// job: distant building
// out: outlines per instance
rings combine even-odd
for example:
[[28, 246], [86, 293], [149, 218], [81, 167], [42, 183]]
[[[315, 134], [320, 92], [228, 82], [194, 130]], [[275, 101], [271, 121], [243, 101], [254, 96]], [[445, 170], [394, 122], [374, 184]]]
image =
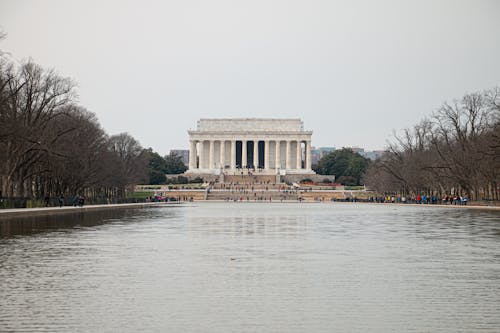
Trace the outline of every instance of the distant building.
[[336, 148], [334, 147], [320, 147], [317, 149], [319, 149], [321, 157], [322, 157], [336, 150]]
[[311, 160], [312, 164], [317, 164], [321, 158], [322, 158], [326, 155], [336, 150], [336, 148], [334, 147], [322, 147], [314, 148], [314, 146], [311, 150]]
[[170, 154], [174, 154], [180, 157], [181, 157], [181, 161], [187, 166], [189, 165], [189, 150], [183, 150], [177, 149], [179, 150], [170, 150]]
[[367, 151], [360, 153], [363, 157], [373, 160], [376, 160], [382, 157], [385, 153], [385, 151], [383, 150], [377, 150], [373, 151]]
[[346, 148], [350, 149], [355, 153], [359, 153], [357, 154], [363, 155], [364, 151], [365, 152], [364, 148], [356, 147], [346, 147]]
[[[351, 149], [355, 153], [357, 153], [364, 157], [372, 160], [376, 160], [383, 156], [385, 152], [384, 150], [365, 151], [365, 148], [355, 147], [343, 147], [347, 149]], [[337, 149], [334, 147], [312, 147], [311, 152], [311, 158], [312, 164], [317, 164], [321, 158], [332, 152]]]
[[318, 163], [321, 158], [319, 149], [317, 149], [313, 148], [312, 150], [311, 148], [311, 159], [312, 165], [314, 165]]

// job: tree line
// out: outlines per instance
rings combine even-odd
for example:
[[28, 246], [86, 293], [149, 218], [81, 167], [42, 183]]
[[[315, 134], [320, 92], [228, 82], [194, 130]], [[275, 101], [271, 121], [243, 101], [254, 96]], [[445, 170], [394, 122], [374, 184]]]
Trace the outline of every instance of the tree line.
[[401, 134], [395, 135], [384, 156], [370, 165], [367, 170], [364, 178], [366, 185], [380, 193], [394, 193], [414, 195], [423, 193], [439, 195], [468, 195], [472, 200], [485, 199], [499, 200], [500, 166], [500, 90], [498, 87], [486, 91], [467, 94], [460, 99], [444, 103], [430, 116], [425, 118], [411, 128], [404, 129]]
[[149, 182], [155, 169], [152, 160], [162, 160], [150, 149], [144, 149], [135, 138], [126, 133], [110, 135], [102, 128], [94, 114], [78, 104], [75, 83], [69, 79], [59, 75], [53, 70], [45, 69], [30, 60], [19, 63], [11, 59], [4, 53], [0, 53], [0, 197], [41, 198], [48, 194], [55, 195], [61, 193], [68, 195], [83, 194], [89, 198], [98, 197], [109, 198], [124, 197], [127, 189], [136, 184]]
[[364, 174], [371, 162], [370, 160], [353, 151], [351, 148], [343, 148], [342, 149], [334, 151], [322, 157], [317, 164], [312, 167], [315, 172], [321, 175], [335, 175], [337, 183], [350, 186], [353, 185], [362, 185]]
[[[167, 179], [166, 174], [180, 174], [187, 170], [186, 165], [182, 161], [181, 157], [173, 153], [171, 153], [164, 157], [148, 148], [148, 153], [150, 157], [149, 162], [149, 177], [148, 184], [154, 185], [157, 184], [164, 184], [170, 181]], [[184, 177], [186, 182], [187, 184], [187, 178]]]

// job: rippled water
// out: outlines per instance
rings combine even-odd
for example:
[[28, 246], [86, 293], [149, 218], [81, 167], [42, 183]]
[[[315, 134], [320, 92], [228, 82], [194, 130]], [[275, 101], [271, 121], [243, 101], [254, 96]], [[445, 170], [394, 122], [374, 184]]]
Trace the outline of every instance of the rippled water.
[[[77, 226], [63, 228], [61, 224], [47, 224], [52, 229], [45, 231], [39, 224], [25, 236], [12, 231], [0, 239], [0, 331], [39, 332], [380, 332], [500, 332], [500, 212], [421, 207], [356, 204], [200, 203], [191, 205], [131, 210], [110, 216], [93, 216], [93, 221], [76, 220]], [[70, 226], [76, 217], [68, 217]]]

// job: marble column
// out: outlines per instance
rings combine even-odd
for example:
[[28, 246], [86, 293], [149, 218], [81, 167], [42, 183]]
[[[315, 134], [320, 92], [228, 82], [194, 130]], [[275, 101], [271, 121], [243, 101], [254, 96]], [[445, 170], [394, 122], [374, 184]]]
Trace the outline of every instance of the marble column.
[[204, 145], [204, 141], [203, 140], [199, 141], [199, 143], [200, 147], [199, 148], [199, 169], [204, 169], [205, 167]]
[[270, 165], [269, 161], [270, 157], [270, 153], [269, 149], [270, 143], [269, 145], [270, 141], [269, 140], [265, 140], [264, 157], [264, 169], [268, 170]]
[[247, 162], [247, 142], [246, 140], [242, 140], [242, 158], [241, 160], [242, 168], [246, 168], [248, 163]]
[[301, 141], [299, 140], [297, 140], [297, 150], [296, 155], [297, 153], [296, 160], [296, 169], [301, 169], [302, 167], [302, 152]]
[[291, 169], [291, 142], [292, 141], [288, 140], [286, 142], [286, 168], [287, 170]]
[[311, 170], [311, 141], [306, 141], [306, 168], [307, 170]]
[[276, 142], [275, 160], [275, 166], [276, 170], [280, 169], [281, 167], [281, 158], [280, 153], [281, 151], [280, 146], [280, 142], [278, 139]]
[[231, 142], [231, 169], [236, 169], [236, 142], [237, 141], [233, 140]]
[[190, 146], [189, 165], [189, 169], [191, 170], [196, 169], [196, 158], [197, 154], [196, 149], [196, 141], [194, 140], [190, 140]]
[[214, 167], [214, 142], [215, 144], [214, 140], [210, 140], [209, 153], [209, 169], [213, 169]]
[[225, 167], [225, 140], [221, 140], [220, 143], [220, 168], [224, 169]]
[[255, 140], [254, 143], [254, 159], [253, 157], [254, 163], [254, 167], [256, 170], [259, 166], [259, 152], [258, 145], [259, 141], [257, 140]]

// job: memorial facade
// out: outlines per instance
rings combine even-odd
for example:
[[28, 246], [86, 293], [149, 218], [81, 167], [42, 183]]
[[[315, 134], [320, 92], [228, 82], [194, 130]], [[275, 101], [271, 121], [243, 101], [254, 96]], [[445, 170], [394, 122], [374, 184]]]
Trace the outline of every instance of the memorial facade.
[[233, 118], [231, 119], [199, 119], [196, 130], [188, 130], [190, 145], [189, 168], [188, 173], [213, 174], [219, 174], [223, 172], [231, 172], [253, 170], [266, 174], [314, 174], [311, 168], [311, 141], [312, 131], [303, 130], [303, 122], [299, 119]]

